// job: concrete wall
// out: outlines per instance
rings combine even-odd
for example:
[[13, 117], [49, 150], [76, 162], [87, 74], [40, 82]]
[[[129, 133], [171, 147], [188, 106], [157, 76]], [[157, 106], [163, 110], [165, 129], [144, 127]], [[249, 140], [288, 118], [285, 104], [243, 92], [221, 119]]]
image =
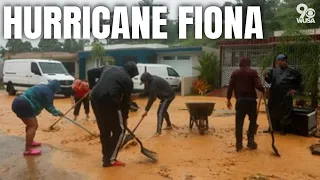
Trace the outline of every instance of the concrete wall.
[[197, 80], [197, 79], [196, 75], [195, 77], [183, 77], [181, 81], [181, 96], [183, 96], [190, 95], [192, 92], [192, 85], [193, 81]]

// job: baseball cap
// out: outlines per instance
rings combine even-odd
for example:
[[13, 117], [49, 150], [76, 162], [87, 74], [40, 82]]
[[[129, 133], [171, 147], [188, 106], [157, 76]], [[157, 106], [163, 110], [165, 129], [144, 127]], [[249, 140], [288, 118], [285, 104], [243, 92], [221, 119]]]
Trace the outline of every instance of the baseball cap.
[[283, 54], [279, 54], [276, 59], [277, 60], [286, 60], [287, 58], [287, 56]]

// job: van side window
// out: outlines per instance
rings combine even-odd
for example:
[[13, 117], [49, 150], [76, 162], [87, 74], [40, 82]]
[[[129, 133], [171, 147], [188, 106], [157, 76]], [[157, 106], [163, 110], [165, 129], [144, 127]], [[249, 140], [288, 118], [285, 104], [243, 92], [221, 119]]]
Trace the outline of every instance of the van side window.
[[31, 72], [38, 75], [41, 75], [38, 65], [36, 63], [32, 62], [31, 65]]
[[171, 68], [167, 68], [168, 74], [168, 76], [179, 77], [179, 75], [175, 70]]

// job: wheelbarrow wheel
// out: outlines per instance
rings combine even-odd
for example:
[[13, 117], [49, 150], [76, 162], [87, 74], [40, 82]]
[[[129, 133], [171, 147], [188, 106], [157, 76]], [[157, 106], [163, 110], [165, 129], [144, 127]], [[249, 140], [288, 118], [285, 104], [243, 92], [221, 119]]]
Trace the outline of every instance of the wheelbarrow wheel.
[[194, 122], [192, 117], [190, 115], [189, 120], [189, 128], [192, 129]]
[[205, 127], [204, 120], [199, 120], [199, 131], [201, 135], [204, 135], [206, 127], [205, 129]]

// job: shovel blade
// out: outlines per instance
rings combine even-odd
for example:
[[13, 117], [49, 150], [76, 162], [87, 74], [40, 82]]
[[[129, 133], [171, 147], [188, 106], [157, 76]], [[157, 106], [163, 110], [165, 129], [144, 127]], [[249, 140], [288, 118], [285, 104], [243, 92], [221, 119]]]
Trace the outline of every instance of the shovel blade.
[[158, 154], [157, 153], [142, 147], [141, 149], [141, 153], [145, 155], [147, 157], [153, 160], [153, 161], [157, 161], [158, 159]]
[[129, 134], [127, 134], [124, 139], [122, 144], [121, 148], [125, 147], [126, 144], [130, 141], [134, 139], [133, 136], [132, 136]]
[[278, 151], [276, 147], [273, 145], [272, 146], [272, 147], [275, 153], [278, 157], [282, 157], [281, 156]]

